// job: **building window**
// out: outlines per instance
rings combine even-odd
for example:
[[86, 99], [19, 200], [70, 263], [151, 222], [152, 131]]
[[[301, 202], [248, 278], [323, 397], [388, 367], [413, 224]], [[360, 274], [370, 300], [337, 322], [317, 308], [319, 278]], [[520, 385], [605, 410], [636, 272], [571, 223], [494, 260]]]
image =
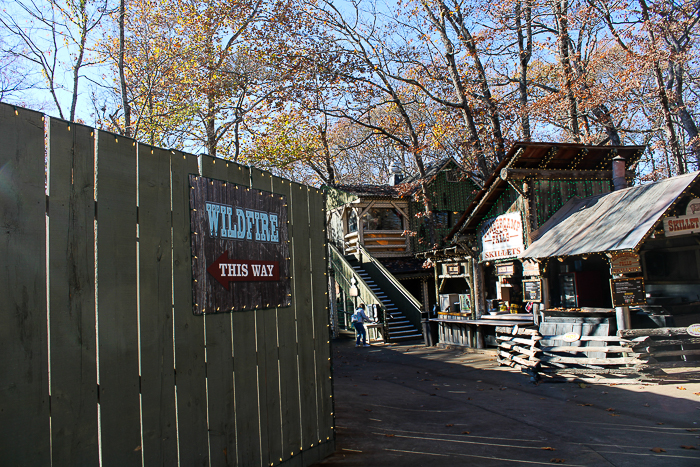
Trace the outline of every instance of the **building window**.
[[645, 270], [647, 275], [648, 281], [652, 282], [656, 281], [663, 282], [675, 281], [682, 282], [688, 281], [695, 282], [700, 280], [700, 273], [698, 269], [697, 252], [698, 248], [686, 248], [688, 249], [669, 250], [665, 249], [647, 251], [644, 256]]
[[450, 227], [449, 220], [449, 211], [435, 211], [434, 216], [435, 228], [442, 229]]
[[348, 233], [353, 233], [358, 231], [358, 221], [357, 214], [354, 210], [350, 210], [348, 216]]
[[371, 231], [378, 230], [386, 230], [403, 231], [403, 222], [402, 217], [399, 211], [393, 208], [371, 208], [362, 216], [362, 222], [363, 230], [367, 230]]
[[451, 169], [453, 170], [448, 170], [444, 173], [446, 173], [446, 181], [449, 182], [457, 182], [461, 181], [461, 172], [455, 169]]

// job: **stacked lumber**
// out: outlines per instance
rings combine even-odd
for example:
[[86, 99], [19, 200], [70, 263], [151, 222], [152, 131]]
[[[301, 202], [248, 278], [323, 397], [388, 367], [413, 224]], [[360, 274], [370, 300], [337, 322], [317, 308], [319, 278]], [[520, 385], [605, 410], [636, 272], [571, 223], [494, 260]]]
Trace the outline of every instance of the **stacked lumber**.
[[496, 327], [496, 337], [498, 344], [497, 359], [500, 364], [516, 368], [522, 370], [536, 370], [540, 361], [539, 356], [540, 350], [537, 344], [542, 338], [538, 330], [532, 327], [522, 327], [518, 325], [512, 326], [500, 326]]
[[608, 374], [618, 372], [617, 370], [632, 370], [629, 372], [636, 372], [634, 366], [646, 363], [645, 355], [635, 351], [633, 341], [617, 336], [580, 336], [574, 341], [567, 341], [567, 335], [558, 335], [554, 336], [543, 336], [541, 364], [544, 372], [567, 372], [571, 373], [583, 370], [579, 372]]
[[630, 351], [635, 355], [639, 355], [642, 361], [637, 364], [637, 369], [644, 371], [651, 371], [664, 368], [691, 367], [700, 367], [700, 338], [689, 334], [688, 328], [682, 327], [665, 328], [620, 330], [617, 334], [622, 339], [627, 339]]

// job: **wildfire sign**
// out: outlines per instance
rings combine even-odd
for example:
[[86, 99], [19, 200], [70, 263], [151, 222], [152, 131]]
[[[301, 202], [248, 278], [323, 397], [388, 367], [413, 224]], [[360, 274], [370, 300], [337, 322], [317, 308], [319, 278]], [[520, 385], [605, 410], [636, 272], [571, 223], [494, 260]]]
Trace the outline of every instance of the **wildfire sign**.
[[479, 236], [481, 240], [482, 249], [481, 260], [483, 261], [515, 257], [520, 256], [524, 251], [522, 219], [519, 212], [514, 212], [501, 215], [497, 217], [485, 221], [479, 230]]
[[194, 175], [190, 175], [190, 193], [194, 314], [204, 314], [290, 306], [291, 292], [286, 197], [276, 194]]

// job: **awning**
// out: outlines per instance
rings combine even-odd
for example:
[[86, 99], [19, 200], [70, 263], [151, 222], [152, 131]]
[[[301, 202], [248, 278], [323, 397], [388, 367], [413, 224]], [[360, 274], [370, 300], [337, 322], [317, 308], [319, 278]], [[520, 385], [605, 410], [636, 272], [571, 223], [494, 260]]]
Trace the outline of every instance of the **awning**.
[[633, 187], [609, 193], [581, 199], [573, 198], [566, 204], [539, 229], [532, 234], [536, 239], [520, 258], [539, 258], [565, 256], [633, 249], [644, 240], [650, 231], [687, 187], [699, 178], [700, 171], [652, 183]]

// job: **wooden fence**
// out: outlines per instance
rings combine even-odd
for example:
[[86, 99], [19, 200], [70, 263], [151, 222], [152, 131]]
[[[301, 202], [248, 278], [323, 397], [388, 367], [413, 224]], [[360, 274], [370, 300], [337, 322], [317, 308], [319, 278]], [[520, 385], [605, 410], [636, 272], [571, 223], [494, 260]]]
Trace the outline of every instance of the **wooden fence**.
[[[334, 427], [326, 277], [325, 237], [325, 205], [321, 191], [226, 161], [142, 145], [123, 137], [0, 103], [0, 211], [2, 231], [0, 289], [0, 465], [5, 466], [206, 466], [243, 466], [310, 465], [334, 451]], [[285, 195], [288, 201], [293, 300], [291, 307], [197, 316], [193, 314], [188, 174], [193, 173]]]

